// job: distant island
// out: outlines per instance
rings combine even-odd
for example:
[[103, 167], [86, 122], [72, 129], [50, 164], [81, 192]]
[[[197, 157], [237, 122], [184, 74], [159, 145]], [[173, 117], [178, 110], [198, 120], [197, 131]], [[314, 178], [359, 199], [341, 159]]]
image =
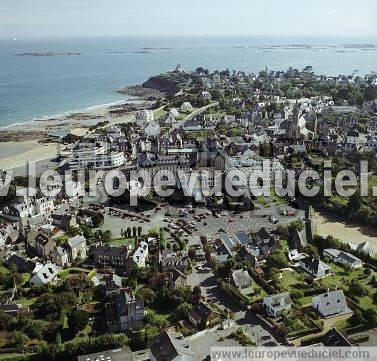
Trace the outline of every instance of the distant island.
[[16, 54], [18, 56], [34, 56], [41, 57], [60, 56], [77, 56], [82, 55], [81, 53], [71, 52], [52, 51], [50, 52], [28, 52]]

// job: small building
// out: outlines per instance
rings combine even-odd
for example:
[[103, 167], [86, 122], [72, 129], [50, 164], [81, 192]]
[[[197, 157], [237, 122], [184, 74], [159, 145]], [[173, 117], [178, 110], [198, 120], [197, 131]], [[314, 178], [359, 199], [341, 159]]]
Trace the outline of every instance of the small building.
[[167, 278], [167, 282], [168, 286], [174, 288], [187, 285], [187, 275], [183, 272], [173, 267], [168, 271]]
[[309, 256], [305, 258], [300, 260], [300, 267], [313, 276], [317, 278], [323, 277], [329, 275], [331, 271], [331, 268], [326, 264], [320, 260], [314, 257]]
[[195, 327], [199, 329], [203, 329], [207, 328], [210, 324], [210, 323], [216, 319], [218, 315], [206, 304], [203, 302], [199, 302], [198, 304], [194, 306], [193, 310], [190, 312], [188, 317], [191, 324]]
[[263, 298], [263, 305], [268, 315], [272, 317], [276, 317], [280, 316], [285, 312], [291, 309], [292, 301], [290, 296], [288, 292], [284, 293], [276, 294]]
[[85, 237], [81, 235], [77, 235], [67, 240], [67, 242], [70, 255], [72, 261], [74, 261], [77, 259], [85, 259], [87, 255], [87, 245]]
[[188, 102], [184, 102], [181, 106], [181, 111], [184, 112], [188, 112], [193, 110], [193, 106]]
[[144, 307], [144, 302], [140, 299], [136, 299], [131, 295], [130, 291], [125, 289], [120, 291], [116, 298], [115, 302], [107, 303], [105, 305], [105, 328], [106, 332], [123, 332], [131, 330], [139, 329], [143, 327]]
[[145, 267], [146, 261], [148, 257], [149, 252], [148, 251], [148, 243], [145, 241], [141, 241], [137, 248], [132, 256], [132, 259], [135, 264], [137, 267], [141, 268]]
[[102, 294], [106, 296], [110, 294], [118, 293], [122, 288], [122, 278], [114, 273], [110, 273], [106, 274], [96, 274], [91, 280], [94, 286], [98, 288]]
[[321, 337], [321, 341], [320, 345], [323, 346], [321, 345], [328, 347], [351, 347], [352, 345], [350, 342], [344, 335], [334, 328], [332, 328], [325, 334]]
[[361, 268], [362, 266], [362, 261], [358, 258], [349, 253], [334, 249], [330, 248], [332, 249], [324, 249], [323, 254], [324, 257], [327, 257], [335, 263], [341, 264], [350, 267], [354, 269]]
[[48, 284], [56, 281], [58, 274], [59, 270], [57, 266], [54, 264], [50, 262], [48, 262], [39, 269], [31, 278], [29, 282], [31, 285], [40, 286]]
[[150, 346], [150, 361], [195, 361], [194, 354], [191, 350], [189, 345], [181, 333], [165, 330], [153, 340]]
[[330, 291], [319, 295], [312, 298], [312, 307], [324, 317], [331, 317], [350, 313], [352, 312], [348, 307], [346, 301], [345, 296], [342, 290], [337, 290], [335, 291]]
[[67, 250], [63, 247], [59, 246], [55, 248], [52, 253], [52, 259], [54, 263], [61, 267], [69, 266], [70, 264], [69, 258], [69, 254]]
[[238, 270], [232, 271], [230, 279], [230, 283], [235, 287], [243, 294], [245, 295], [253, 293], [252, 280], [247, 270], [239, 269], [241, 270]]

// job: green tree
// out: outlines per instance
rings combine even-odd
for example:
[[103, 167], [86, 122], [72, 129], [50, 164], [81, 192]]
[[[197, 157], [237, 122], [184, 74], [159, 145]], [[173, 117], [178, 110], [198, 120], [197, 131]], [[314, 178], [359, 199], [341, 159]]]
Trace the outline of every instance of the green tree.
[[19, 348], [25, 347], [28, 343], [30, 340], [29, 338], [24, 332], [20, 331], [15, 331], [12, 338], [12, 343], [14, 347]]
[[80, 310], [74, 310], [69, 314], [68, 319], [68, 325], [73, 334], [75, 334], [80, 331], [81, 331], [88, 325], [89, 319], [89, 315], [86, 311]]

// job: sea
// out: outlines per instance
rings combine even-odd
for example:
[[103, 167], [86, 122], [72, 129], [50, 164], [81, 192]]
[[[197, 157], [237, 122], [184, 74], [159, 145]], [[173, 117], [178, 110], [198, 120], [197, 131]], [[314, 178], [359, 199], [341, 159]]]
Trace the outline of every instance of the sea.
[[[332, 75], [357, 73], [364, 74], [377, 70], [377, 39], [311, 39], [271, 37], [216, 37], [199, 36], [195, 37], [167, 37], [95, 38], [24, 38], [0, 39], [0, 128], [75, 111], [82, 111], [91, 107], [123, 101], [128, 98], [113, 91], [123, 86], [140, 84], [153, 75], [172, 70], [179, 64], [184, 68], [192, 70], [200, 66], [213, 70], [240, 70], [252, 73], [267, 68], [271, 70], [284, 70], [293, 67], [301, 69], [310, 64], [316, 73]], [[35, 56], [35, 54], [54, 52], [60, 52], [58, 56]], [[67, 53], [78, 53], [81, 55], [64, 55]]]

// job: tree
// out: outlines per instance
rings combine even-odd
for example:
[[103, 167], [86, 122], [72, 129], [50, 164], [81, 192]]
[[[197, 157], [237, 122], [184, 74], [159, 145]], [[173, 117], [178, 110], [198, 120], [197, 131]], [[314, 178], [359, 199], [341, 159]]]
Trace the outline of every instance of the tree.
[[142, 288], [138, 290], [137, 295], [142, 299], [143, 299], [146, 305], [150, 305], [153, 304], [156, 298], [156, 294], [151, 288], [147, 287], [142, 287]]
[[286, 257], [282, 252], [278, 250], [274, 250], [274, 251], [270, 253], [269, 257], [267, 259], [266, 263], [267, 267], [271, 268], [275, 268], [279, 269], [284, 268], [288, 266], [288, 262]]
[[140, 237], [142, 234], [142, 228], [140, 225], [138, 228], [138, 236]]
[[189, 314], [192, 310], [192, 305], [186, 302], [184, 302], [177, 306], [176, 310], [174, 312], [174, 318], [176, 318], [178, 320], [182, 320], [187, 318]]
[[132, 236], [135, 237], [137, 236], [137, 227], [135, 226], [133, 226], [132, 231]]
[[69, 314], [68, 319], [68, 325], [73, 334], [78, 334], [76, 333], [82, 330], [88, 325], [89, 319], [89, 315], [86, 311], [80, 310], [74, 310]]
[[127, 227], [127, 232], [126, 230], [127, 236], [127, 238], [130, 238], [132, 235], [132, 231], [130, 227]]
[[0, 311], [0, 331], [3, 331], [8, 329], [11, 323], [12, 318], [13, 317], [8, 314], [2, 311]]
[[377, 324], [377, 313], [374, 309], [370, 308], [368, 308], [364, 313], [364, 317], [365, 319], [371, 327], [375, 327]]
[[297, 220], [291, 222], [288, 226], [288, 230], [291, 235], [295, 232], [297, 231], [299, 232], [303, 231], [304, 227], [304, 224], [302, 220], [301, 219], [297, 219]]
[[24, 332], [20, 331], [15, 331], [12, 338], [12, 343], [14, 347], [19, 348], [25, 347], [28, 343], [30, 340], [29, 338]]
[[349, 285], [348, 292], [352, 295], [356, 297], [362, 297], [366, 295], [367, 293], [366, 289], [359, 283], [357, 281], [353, 280]]

